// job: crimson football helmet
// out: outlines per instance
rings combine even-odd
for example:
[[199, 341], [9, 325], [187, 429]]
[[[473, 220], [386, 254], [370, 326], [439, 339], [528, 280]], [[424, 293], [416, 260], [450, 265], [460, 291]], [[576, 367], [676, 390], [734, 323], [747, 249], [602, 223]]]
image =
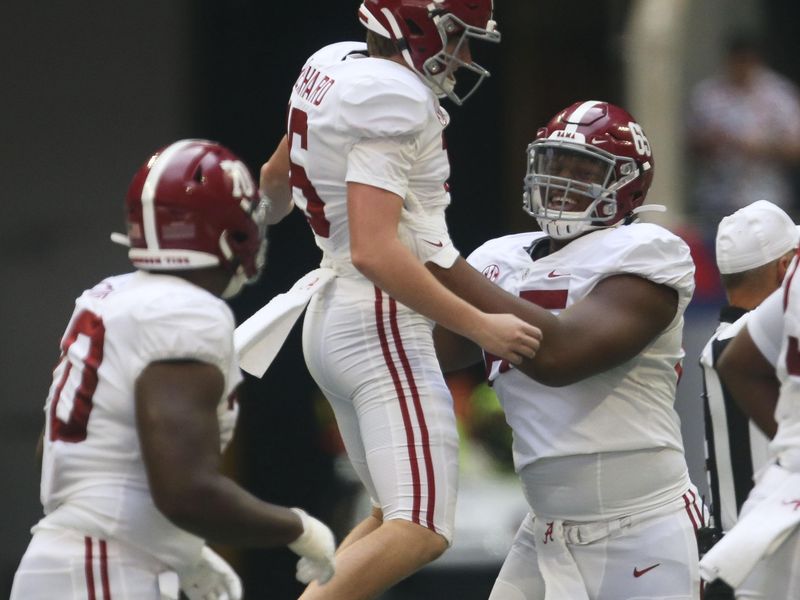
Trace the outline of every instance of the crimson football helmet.
[[220, 266], [231, 274], [231, 281], [222, 296], [228, 298], [238, 293], [244, 283], [256, 280], [263, 266], [266, 247], [266, 203], [259, 198], [257, 187], [249, 170], [243, 162], [227, 148], [208, 140], [189, 139], [176, 142], [156, 152], [134, 175], [126, 196], [127, 236], [112, 233], [112, 240], [130, 246], [129, 257], [135, 267], [142, 270], [161, 271], [185, 270]]
[[589, 230], [613, 226], [624, 221], [640, 211], [653, 178], [654, 162], [651, 146], [641, 127], [629, 113], [617, 106], [602, 101], [588, 101], [576, 103], [561, 111], [537, 132], [536, 139], [527, 147], [527, 172], [524, 182], [523, 204], [525, 211], [536, 218], [542, 230], [555, 239], [572, 239]]
[[[470, 38], [499, 43], [501, 37], [492, 18], [494, 0], [364, 0], [358, 11], [360, 21], [367, 29], [395, 42], [406, 63], [424, 79], [439, 97], [447, 97], [457, 104], [462, 104], [477, 88], [489, 72], [474, 62], [465, 62], [459, 55], [468, 48]], [[461, 67], [473, 73], [474, 80], [465, 92], [460, 95], [455, 89], [455, 73]], [[448, 51], [448, 38], [457, 40]]]

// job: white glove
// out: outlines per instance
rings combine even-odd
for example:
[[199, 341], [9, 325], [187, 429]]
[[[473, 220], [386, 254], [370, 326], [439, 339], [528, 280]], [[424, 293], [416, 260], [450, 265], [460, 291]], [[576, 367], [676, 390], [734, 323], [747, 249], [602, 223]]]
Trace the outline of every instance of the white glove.
[[334, 563], [335, 541], [333, 533], [325, 524], [298, 508], [290, 509], [299, 516], [303, 525], [303, 533], [293, 542], [288, 545], [289, 549], [301, 556], [297, 566], [296, 578], [301, 582], [307, 584], [316, 579], [321, 586], [333, 577], [335, 569]]
[[189, 569], [178, 573], [181, 591], [190, 600], [240, 600], [242, 596], [242, 587], [241, 580], [229, 564], [220, 556], [207, 546], [204, 546], [201, 553], [200, 561]]

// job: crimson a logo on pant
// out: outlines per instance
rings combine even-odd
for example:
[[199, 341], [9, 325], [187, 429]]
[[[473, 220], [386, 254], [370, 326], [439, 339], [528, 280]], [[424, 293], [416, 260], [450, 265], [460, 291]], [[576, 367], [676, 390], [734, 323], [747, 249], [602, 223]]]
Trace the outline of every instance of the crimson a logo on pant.
[[544, 541], [543, 539], [544, 544], [548, 544], [548, 539], [549, 537], [549, 541], [554, 541], [553, 534], [554, 522], [547, 522], [547, 528], [544, 534]]

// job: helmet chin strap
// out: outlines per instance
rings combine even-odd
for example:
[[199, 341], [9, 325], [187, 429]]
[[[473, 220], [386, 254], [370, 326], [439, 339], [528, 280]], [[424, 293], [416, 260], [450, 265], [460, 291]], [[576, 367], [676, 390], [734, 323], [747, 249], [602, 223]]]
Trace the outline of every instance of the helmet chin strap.
[[662, 213], [667, 212], [667, 207], [663, 205], [655, 204], [649, 204], [647, 205], [641, 205], [633, 209], [631, 213], [635, 215], [640, 213], [647, 212], [660, 212]]
[[454, 77], [448, 74], [446, 70], [441, 73], [436, 75], [426, 75], [423, 79], [434, 92], [438, 98], [442, 99], [448, 97], [452, 98], [451, 94], [454, 92], [456, 81]]
[[567, 222], [560, 220], [541, 219], [537, 218], [540, 228], [550, 237], [557, 240], [570, 240], [576, 238], [585, 233], [593, 229], [589, 222], [579, 221], [575, 221]]

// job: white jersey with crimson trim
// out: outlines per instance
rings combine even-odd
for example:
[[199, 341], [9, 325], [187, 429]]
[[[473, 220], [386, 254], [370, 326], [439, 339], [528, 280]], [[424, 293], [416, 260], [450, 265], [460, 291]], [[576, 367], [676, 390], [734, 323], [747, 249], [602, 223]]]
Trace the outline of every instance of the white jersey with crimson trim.
[[324, 251], [323, 266], [333, 266], [340, 275], [361, 277], [350, 261], [349, 232], [347, 214], [347, 182], [363, 183], [389, 191], [404, 198], [398, 237], [424, 262], [433, 261], [445, 267], [450, 267], [458, 255], [449, 237], [443, 214], [451, 199], [446, 185], [450, 172], [443, 132], [450, 118], [428, 86], [410, 68], [387, 59], [368, 57], [364, 43], [342, 42], [325, 47], [311, 56], [302, 69], [291, 93], [288, 122], [293, 201], [303, 210], [314, 232], [317, 245]]
[[[784, 279], [782, 288], [774, 293], [752, 312], [747, 327], [753, 341], [760, 351], [776, 367], [776, 375], [781, 384], [779, 396], [774, 415], [778, 426], [777, 431], [769, 446], [770, 456], [779, 458], [780, 465], [794, 472], [800, 471], [800, 279], [798, 275], [798, 258], [795, 257]], [[773, 348], [780, 339], [780, 351], [776, 358]]]
[[544, 386], [493, 357], [487, 356], [487, 370], [514, 433], [514, 457], [517, 470], [541, 458], [665, 447], [683, 451], [679, 420], [673, 406], [680, 367], [684, 354], [681, 344], [684, 312], [694, 291], [694, 265], [687, 245], [679, 238], [660, 226], [643, 223], [593, 231], [576, 239], [553, 254], [533, 260], [526, 249], [538, 241], [547, 245], [548, 240], [542, 232], [518, 234], [490, 240], [470, 255], [467, 261], [508, 292], [530, 300], [556, 314], [587, 296], [599, 281], [607, 277], [622, 274], [636, 275], [674, 288], [679, 296], [677, 313], [667, 328], [636, 357], [610, 370], [564, 387]]
[[151, 362], [175, 359], [191, 359], [218, 366], [225, 379], [225, 390], [217, 409], [222, 448], [231, 440], [238, 410], [234, 392], [242, 379], [233, 350], [234, 317], [227, 305], [220, 299], [181, 278], [139, 271], [106, 279], [77, 298], [75, 309], [61, 343], [62, 357], [55, 370], [45, 409], [46, 421], [40, 498], [46, 515], [35, 528], [67, 528], [100, 538], [114, 538], [150, 554], [176, 570], [196, 562], [204, 541], [176, 527], [159, 512], [153, 503], [141, 454], [135, 415], [134, 382]]

